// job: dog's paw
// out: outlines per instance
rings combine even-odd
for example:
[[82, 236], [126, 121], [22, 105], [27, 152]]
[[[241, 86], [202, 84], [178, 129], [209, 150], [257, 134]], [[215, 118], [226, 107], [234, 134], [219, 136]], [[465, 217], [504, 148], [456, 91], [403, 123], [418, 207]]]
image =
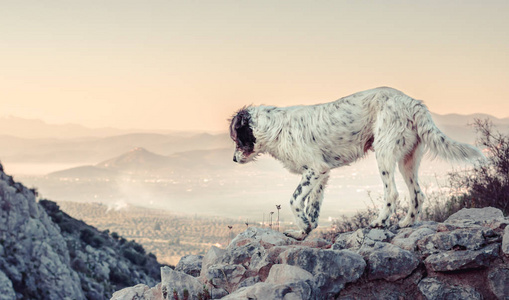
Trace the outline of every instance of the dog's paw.
[[411, 226], [414, 222], [414, 220], [410, 217], [406, 216], [403, 220], [398, 223], [400, 224], [398, 224], [400, 228], [403, 228]]
[[300, 241], [304, 240], [307, 236], [307, 234], [303, 231], [293, 230], [289, 230], [284, 232], [284, 236], [285, 234], [286, 236], [294, 239]]
[[384, 220], [380, 220], [378, 219], [370, 223], [370, 227], [373, 228], [385, 228], [389, 226], [388, 221], [384, 222], [382, 221]]

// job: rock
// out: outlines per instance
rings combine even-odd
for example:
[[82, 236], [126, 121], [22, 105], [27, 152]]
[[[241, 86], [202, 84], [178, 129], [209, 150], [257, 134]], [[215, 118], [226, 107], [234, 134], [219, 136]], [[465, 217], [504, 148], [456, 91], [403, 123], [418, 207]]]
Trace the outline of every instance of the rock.
[[9, 300], [16, 299], [16, 294], [13, 288], [12, 283], [8, 277], [0, 270], [0, 300]]
[[212, 265], [219, 263], [219, 262], [226, 251], [215, 246], [212, 246], [207, 253], [203, 258], [202, 263], [202, 268], [200, 272], [200, 276], [203, 277], [206, 275], [208, 268]]
[[161, 267], [161, 288], [163, 299], [172, 299], [175, 292], [181, 300], [184, 296], [184, 292], [186, 289], [192, 299], [198, 299], [199, 295], [203, 293], [204, 286], [199, 280], [192, 276], [181, 272], [175, 271], [168, 267]]
[[130, 300], [134, 299], [139, 300], [163, 300], [163, 297], [161, 291], [160, 285], [151, 289], [147, 285], [141, 284], [136, 285], [136, 286], [123, 289], [119, 291], [115, 292], [110, 300]]
[[202, 264], [203, 256], [199, 255], [187, 255], [183, 257], [182, 257], [178, 263], [175, 268], [175, 272], [176, 271], [182, 272], [195, 277], [199, 277], [202, 268]]
[[383, 279], [389, 281], [395, 281], [406, 277], [412, 273], [419, 264], [419, 261], [411, 251], [404, 250], [391, 244], [382, 242], [376, 242], [373, 247], [363, 246], [358, 252], [366, 259], [368, 267], [368, 279], [371, 280]]
[[439, 272], [450, 271], [488, 267], [493, 260], [498, 257], [499, 245], [497, 244], [492, 244], [480, 250], [450, 251], [443, 252], [429, 256], [424, 262], [427, 268]]
[[488, 280], [490, 288], [494, 295], [499, 299], [509, 299], [509, 267], [504, 268], [497, 268], [488, 274]]
[[300, 247], [290, 249], [284, 252], [280, 256], [283, 264], [296, 266], [313, 274], [314, 278], [314, 285], [320, 290], [323, 295], [338, 293], [344, 286], [347, 283], [356, 281], [362, 274], [366, 266], [364, 259], [359, 255], [348, 250], [340, 250], [340, 251], [316, 249]]
[[426, 278], [421, 281], [418, 285], [419, 289], [426, 299], [431, 300], [435, 300], [441, 299], [448, 300], [483, 299], [480, 293], [474, 289], [470, 287], [466, 286], [461, 286], [449, 285], [442, 282], [434, 278]]
[[417, 244], [420, 250], [432, 253], [450, 250], [479, 250], [487, 244], [486, 236], [494, 235], [493, 229], [475, 228], [469, 229], [459, 229], [448, 232], [439, 232], [433, 235], [429, 235], [420, 240]]
[[218, 288], [222, 288], [229, 292], [233, 291], [237, 288], [244, 276], [246, 272], [246, 268], [241, 265], [234, 265], [218, 264], [212, 266], [208, 268], [205, 278], [213, 287]]
[[444, 223], [462, 226], [475, 225], [483, 225], [490, 224], [496, 222], [504, 221], [504, 217], [502, 211], [496, 208], [490, 207], [483, 208], [464, 208], [449, 217]]
[[504, 230], [504, 231], [501, 248], [502, 252], [507, 256], [509, 256], [509, 226], [506, 226]]
[[246, 288], [242, 288], [231, 294], [221, 299], [224, 300], [257, 299], [261, 300], [263, 299], [280, 300], [291, 300], [314, 299], [312, 292], [312, 288], [307, 282], [288, 284], [280, 284], [278, 285], [270, 283], [262, 282]]
[[398, 235], [390, 242], [394, 245], [406, 250], [415, 251], [417, 246], [417, 242], [426, 237], [436, 233], [436, 230], [431, 229], [426, 227], [423, 227], [416, 230], [412, 230], [409, 235]]
[[265, 282], [269, 283], [278, 284], [283, 284], [296, 282], [309, 280], [312, 281], [314, 276], [309, 272], [295, 266], [278, 264], [279, 265], [273, 265], [271, 269], [268, 277]]

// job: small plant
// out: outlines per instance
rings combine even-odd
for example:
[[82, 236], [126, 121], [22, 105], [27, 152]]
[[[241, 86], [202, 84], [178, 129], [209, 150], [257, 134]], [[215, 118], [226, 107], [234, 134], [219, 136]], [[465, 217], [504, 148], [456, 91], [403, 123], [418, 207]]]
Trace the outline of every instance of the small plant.
[[277, 231], [281, 230], [280, 229], [280, 223], [279, 216], [279, 212], [281, 208], [281, 205], [276, 205], [277, 213], [278, 211], [277, 220]]

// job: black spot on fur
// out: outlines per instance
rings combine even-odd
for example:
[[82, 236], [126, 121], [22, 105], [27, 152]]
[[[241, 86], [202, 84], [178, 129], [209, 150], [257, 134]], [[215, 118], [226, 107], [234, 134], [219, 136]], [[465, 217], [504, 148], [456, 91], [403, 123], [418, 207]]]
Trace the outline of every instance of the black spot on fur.
[[391, 207], [391, 203], [387, 203], [387, 207]]
[[302, 190], [302, 186], [299, 184], [295, 192], [294, 191], [293, 197], [296, 199], [300, 194], [301, 196]]
[[306, 181], [301, 185], [304, 186], [309, 186], [310, 185], [310, 181]]
[[388, 184], [385, 184], [385, 187], [388, 188]]
[[410, 179], [410, 183], [413, 184], [413, 181], [411, 177]]
[[300, 212], [300, 209], [298, 208], [295, 209], [296, 212]]
[[303, 167], [304, 170], [307, 170], [308, 168], [307, 164], [306, 166], [305, 164]]
[[386, 174], [386, 172], [384, 171], [382, 171], [382, 175], [385, 176]]
[[351, 133], [352, 136], [356, 135], [361, 131], [355, 131]]
[[400, 142], [399, 138], [396, 142], [396, 143], [398, 146]]
[[440, 137], [442, 142], [445, 142], [445, 138], [442, 136]]
[[414, 213], [411, 213], [411, 218], [415, 218], [415, 217]]

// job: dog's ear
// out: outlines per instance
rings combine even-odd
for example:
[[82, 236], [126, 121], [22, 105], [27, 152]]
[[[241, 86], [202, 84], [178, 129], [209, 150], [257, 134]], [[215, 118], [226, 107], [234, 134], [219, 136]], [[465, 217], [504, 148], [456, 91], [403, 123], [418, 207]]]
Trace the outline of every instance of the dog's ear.
[[230, 136], [235, 142], [237, 139], [237, 127], [238, 119], [238, 114], [231, 119], [230, 128]]

